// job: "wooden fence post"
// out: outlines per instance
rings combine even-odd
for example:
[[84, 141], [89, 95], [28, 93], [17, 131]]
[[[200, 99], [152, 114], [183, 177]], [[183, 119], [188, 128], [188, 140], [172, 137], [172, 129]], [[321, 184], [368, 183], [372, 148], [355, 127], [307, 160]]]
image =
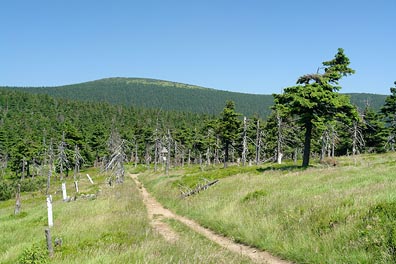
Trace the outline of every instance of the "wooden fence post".
[[16, 202], [15, 206], [14, 215], [15, 215], [19, 214], [21, 206], [20, 193], [20, 189], [21, 185], [19, 184], [18, 183], [16, 197]]
[[48, 252], [50, 257], [52, 257], [54, 252], [53, 249], [51, 236], [49, 227], [45, 229], [45, 234], [47, 245]]

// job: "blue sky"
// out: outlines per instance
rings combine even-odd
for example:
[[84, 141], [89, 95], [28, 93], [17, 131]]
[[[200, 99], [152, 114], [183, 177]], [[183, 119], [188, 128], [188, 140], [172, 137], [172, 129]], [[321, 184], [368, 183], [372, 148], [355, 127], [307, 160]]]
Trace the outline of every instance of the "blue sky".
[[283, 88], [294, 85], [299, 76], [316, 71], [323, 61], [332, 59], [340, 46], [344, 50], [357, 74], [341, 79], [342, 92], [362, 92], [387, 94], [396, 79], [396, 0], [334, 0], [330, 1], [310, 0], [237, 0], [233, 1], [217, 0], [182, 1], [166, 0], [123, 1], [119, 0], [3, 0], [0, 4], [0, 85], [19, 86], [47, 86], [69, 84], [109, 77], [143, 77], [174, 81], [224, 90], [262, 94], [281, 93]]

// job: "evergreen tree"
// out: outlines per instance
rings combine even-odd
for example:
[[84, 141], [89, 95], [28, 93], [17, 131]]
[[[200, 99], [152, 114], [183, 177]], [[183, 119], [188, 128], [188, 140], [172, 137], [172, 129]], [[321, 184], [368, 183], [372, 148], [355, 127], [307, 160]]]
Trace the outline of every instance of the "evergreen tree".
[[375, 112], [370, 107], [366, 107], [366, 108], [363, 114], [364, 126], [362, 132], [365, 144], [365, 150], [368, 152], [381, 152], [385, 151], [386, 139], [386, 133], [385, 124], [381, 115]]
[[340, 79], [343, 77], [354, 73], [354, 70], [348, 67], [350, 62], [344, 53], [343, 49], [339, 48], [333, 60], [323, 62], [323, 73], [309, 74], [300, 77], [297, 81], [297, 86], [285, 88], [284, 93], [274, 95], [275, 99], [275, 103], [283, 105], [288, 112], [292, 115], [297, 115], [299, 118], [299, 123], [304, 127], [305, 131], [303, 161], [302, 166], [308, 166], [311, 152], [311, 141], [313, 133], [313, 129], [319, 124], [323, 124], [327, 121], [337, 118], [345, 119], [347, 116], [353, 118], [357, 116], [356, 110], [350, 102], [348, 97], [337, 92], [342, 88], [337, 86]]
[[395, 150], [396, 137], [396, 81], [394, 82], [395, 86], [395, 87], [391, 87], [390, 90], [391, 94], [385, 99], [385, 103], [381, 110], [381, 112], [385, 115], [387, 124], [388, 124], [389, 129], [389, 133], [387, 142], [387, 146], [393, 151]]
[[219, 121], [218, 131], [223, 145], [224, 155], [224, 167], [226, 167], [229, 160], [229, 148], [238, 137], [240, 132], [241, 122], [238, 118], [239, 114], [235, 112], [235, 105], [233, 101], [226, 101], [226, 105], [221, 114]]

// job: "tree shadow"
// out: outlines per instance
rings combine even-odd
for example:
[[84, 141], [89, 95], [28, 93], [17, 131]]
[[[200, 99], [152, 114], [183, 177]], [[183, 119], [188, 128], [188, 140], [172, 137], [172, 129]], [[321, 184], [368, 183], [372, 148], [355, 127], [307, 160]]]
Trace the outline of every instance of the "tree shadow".
[[264, 168], [259, 168], [255, 169], [259, 172], [274, 171], [293, 171], [298, 170], [303, 171], [310, 167], [304, 167], [300, 165], [281, 165], [275, 164]]

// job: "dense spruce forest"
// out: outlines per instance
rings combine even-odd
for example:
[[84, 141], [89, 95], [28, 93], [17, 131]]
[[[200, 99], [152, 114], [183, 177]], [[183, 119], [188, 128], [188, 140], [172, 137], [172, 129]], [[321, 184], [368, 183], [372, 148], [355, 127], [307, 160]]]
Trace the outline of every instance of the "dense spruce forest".
[[164, 131], [168, 129], [174, 133], [177, 139], [183, 141], [184, 133], [189, 133], [189, 137], [193, 137], [193, 131], [199, 130], [214, 117], [183, 112], [155, 110], [112, 105], [103, 102], [95, 103], [72, 101], [66, 99], [54, 98], [47, 95], [37, 95], [23, 92], [0, 89], [0, 148], [3, 172], [6, 167], [20, 176], [24, 169], [27, 175], [38, 173], [32, 169], [39, 166], [48, 159], [48, 152], [51, 147], [56, 154], [64, 133], [64, 138], [68, 160], [72, 162], [73, 151], [76, 145], [81, 151], [85, 166], [91, 166], [108, 152], [107, 141], [112, 130], [117, 132], [121, 137], [140, 149], [137, 150], [143, 161], [146, 150], [150, 152], [153, 144], [155, 131]]
[[[3, 174], [11, 171], [10, 177], [17, 177], [39, 174], [39, 167], [48, 162], [49, 150], [53, 151], [55, 158], [61, 145], [65, 147], [68, 164], [65, 164], [66, 170], [73, 168], [73, 151], [77, 145], [84, 161], [83, 167], [101, 164], [110, 156], [109, 143], [112, 133], [116, 133], [127, 142], [125, 146], [125, 160], [145, 164], [161, 163], [165, 154], [160, 151], [166, 150], [172, 166], [193, 162], [207, 165], [220, 162], [257, 163], [268, 161], [280, 161], [284, 158], [297, 160], [301, 157], [303, 150], [303, 129], [292, 116], [283, 116], [274, 108], [265, 120], [256, 115], [244, 116], [237, 111], [239, 105], [232, 101], [222, 102], [222, 109], [215, 115], [210, 115], [178, 111], [111, 104], [106, 102], [87, 102], [54, 97], [44, 94], [27, 93], [30, 89], [17, 89], [1, 88], [0, 93], [0, 150]], [[393, 127], [382, 114], [367, 105], [361, 112], [360, 122], [348, 123], [335, 121], [318, 127], [313, 131], [312, 142], [312, 156], [323, 159], [328, 156], [343, 155], [350, 153], [369, 152], [381, 152], [394, 148]], [[121, 98], [114, 90], [112, 98]], [[190, 91], [201, 91], [197, 88], [191, 87]], [[111, 79], [103, 81], [115, 81]]]
[[[241, 113], [248, 116], [257, 115], [264, 119], [270, 114], [273, 103], [273, 95], [248, 94], [217, 90], [191, 85], [174, 82], [151, 79], [135, 78], [108, 78], [99, 80], [77, 84], [54, 87], [7, 87], [11, 89], [21, 89], [27, 92], [43, 94], [47, 94], [59, 98], [63, 98], [96, 102], [107, 102], [115, 105], [119, 105], [157, 109], [182, 111], [215, 115], [222, 111], [224, 105], [227, 100], [231, 100], [235, 102], [237, 112]], [[351, 98], [351, 102], [363, 110], [368, 103], [375, 110], [379, 110], [384, 103], [385, 95], [357, 93], [348, 94]]]

